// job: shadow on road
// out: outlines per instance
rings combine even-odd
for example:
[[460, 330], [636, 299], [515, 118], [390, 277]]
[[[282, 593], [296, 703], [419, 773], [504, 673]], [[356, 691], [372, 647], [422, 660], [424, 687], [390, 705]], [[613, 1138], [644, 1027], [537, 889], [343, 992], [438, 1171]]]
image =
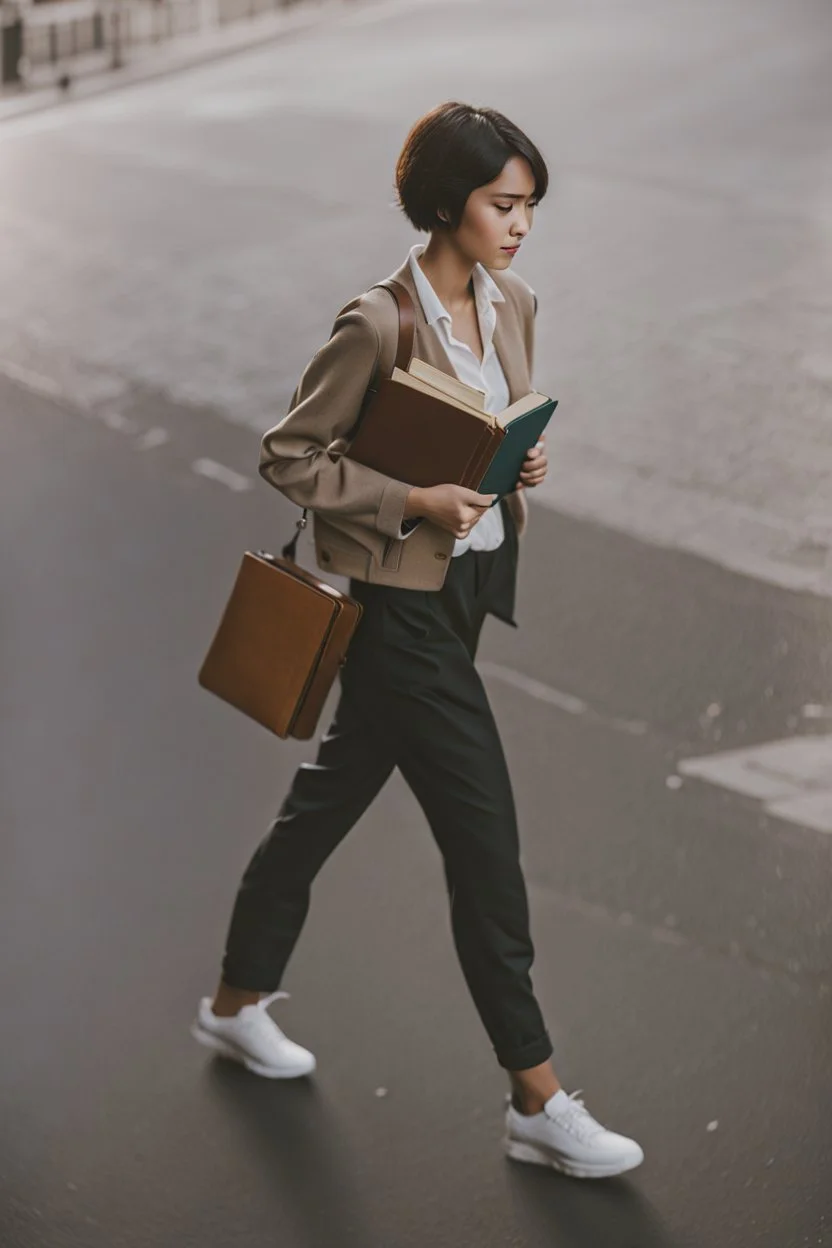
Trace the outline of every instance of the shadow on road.
[[266, 1170], [268, 1187], [275, 1196], [275, 1243], [286, 1244], [286, 1218], [292, 1223], [293, 1243], [318, 1248], [323, 1244], [338, 1244], [340, 1248], [367, 1248], [378, 1241], [364, 1204], [349, 1156], [349, 1144], [331, 1107], [327, 1105], [315, 1083], [305, 1079], [271, 1081], [257, 1077], [235, 1064], [215, 1058], [206, 1069], [207, 1091], [244, 1125], [243, 1140], [253, 1162]]
[[[265, 1171], [276, 1214], [275, 1238], [285, 1243], [286, 1219], [292, 1224], [293, 1243], [318, 1248], [323, 1244], [336, 1244], [341, 1248], [382, 1248], [377, 1224], [360, 1193], [362, 1178], [356, 1175], [347, 1136], [314, 1082], [306, 1080], [269, 1081], [254, 1077], [236, 1065], [216, 1058], [206, 1069], [208, 1092], [243, 1125], [242, 1143], [254, 1165]], [[652, 1206], [627, 1178], [590, 1182], [567, 1178], [552, 1171], [508, 1163], [508, 1184], [518, 1230], [529, 1247], [568, 1248], [680, 1248], [680, 1240], [671, 1238]], [[376, 1191], [374, 1198], [383, 1205], [385, 1194]]]
[[637, 1179], [620, 1178], [595, 1181], [573, 1179], [543, 1168], [511, 1163], [509, 1185], [519, 1229], [528, 1237], [526, 1241], [530, 1246], [545, 1245], [555, 1248], [657, 1248], [681, 1248], [680, 1240], [671, 1237], [653, 1208], [636, 1188]]

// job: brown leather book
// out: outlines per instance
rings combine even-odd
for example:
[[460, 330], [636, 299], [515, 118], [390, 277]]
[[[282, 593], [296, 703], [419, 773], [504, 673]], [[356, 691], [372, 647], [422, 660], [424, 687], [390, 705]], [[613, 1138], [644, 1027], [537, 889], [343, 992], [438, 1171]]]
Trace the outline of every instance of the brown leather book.
[[383, 380], [365, 412], [353, 441], [345, 455], [384, 474], [413, 486], [424, 488], [449, 482], [476, 490], [505, 433], [492, 418], [454, 403], [448, 396], [420, 390], [392, 378]]

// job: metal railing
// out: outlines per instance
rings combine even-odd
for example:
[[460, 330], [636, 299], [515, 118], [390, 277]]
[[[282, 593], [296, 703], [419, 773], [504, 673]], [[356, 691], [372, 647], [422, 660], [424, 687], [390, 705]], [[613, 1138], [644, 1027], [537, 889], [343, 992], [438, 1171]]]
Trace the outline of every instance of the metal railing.
[[3, 45], [0, 63], [0, 83], [24, 80], [32, 69], [48, 66], [62, 66], [70, 73], [77, 58], [109, 53], [110, 64], [118, 66], [130, 48], [156, 44], [185, 35], [194, 35], [262, 14], [292, 7], [303, 0], [67, 0], [60, 4], [30, 5], [16, 12], [0, 5], [0, 35]]

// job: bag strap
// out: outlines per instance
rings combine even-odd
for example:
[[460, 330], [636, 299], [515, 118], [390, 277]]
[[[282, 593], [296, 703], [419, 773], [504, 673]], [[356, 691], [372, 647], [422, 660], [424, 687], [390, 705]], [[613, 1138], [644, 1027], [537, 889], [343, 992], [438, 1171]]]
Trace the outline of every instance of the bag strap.
[[393, 278], [386, 278], [369, 289], [382, 288], [388, 290], [392, 295], [397, 305], [399, 323], [397, 352], [394, 366], [404, 371], [407, 370], [413, 355], [415, 327], [415, 311], [410, 293], [402, 283]]
[[282, 557], [293, 562], [297, 562], [296, 555], [298, 541], [301, 533], [307, 526], [308, 522], [307, 518], [308, 508], [304, 507], [301, 516], [296, 523], [294, 536], [281, 550]]
[[[403, 284], [391, 277], [377, 283], [368, 289], [382, 288], [387, 290], [396, 302], [399, 320], [397, 349], [394, 366], [406, 372], [413, 356], [415, 327], [415, 311], [411, 295]], [[281, 550], [282, 557], [295, 562], [298, 542], [301, 533], [308, 525], [308, 508], [304, 507], [301, 516], [296, 523], [294, 536]]]

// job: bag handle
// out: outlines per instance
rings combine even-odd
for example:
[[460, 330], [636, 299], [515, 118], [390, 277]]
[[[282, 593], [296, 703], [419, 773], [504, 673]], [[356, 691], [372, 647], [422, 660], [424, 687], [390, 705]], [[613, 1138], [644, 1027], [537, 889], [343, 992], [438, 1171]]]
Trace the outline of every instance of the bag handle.
[[[394, 278], [386, 278], [369, 289], [384, 288], [390, 293], [396, 302], [399, 320], [397, 350], [394, 366], [406, 372], [413, 356], [415, 327], [415, 311], [412, 298], [406, 287]], [[281, 550], [282, 557], [296, 562], [297, 545], [302, 531], [308, 526], [308, 508], [304, 507], [301, 516], [296, 523], [294, 536]]]

